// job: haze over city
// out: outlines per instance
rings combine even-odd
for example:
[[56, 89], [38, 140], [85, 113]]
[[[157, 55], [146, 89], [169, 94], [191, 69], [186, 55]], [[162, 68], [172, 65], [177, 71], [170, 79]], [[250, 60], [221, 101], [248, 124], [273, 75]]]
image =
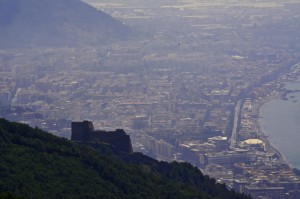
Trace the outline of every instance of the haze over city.
[[205, 174], [226, 185], [227, 189], [250, 195], [254, 198], [300, 198], [300, 192], [300, 148], [297, 142], [300, 138], [299, 126], [300, 78], [300, 2], [296, 0], [255, 0], [219, 0], [211, 1], [179, 0], [175, 1], [167, 0], [128, 1], [124, 0], [84, 0], [84, 4], [78, 0], [53, 1], [19, 0], [0, 0], [0, 36], [0, 117], [42, 129], [60, 137], [71, 139], [71, 122], [91, 121], [96, 129], [108, 131], [123, 129], [130, 136], [133, 152], [140, 152], [157, 160], [169, 162], [187, 162], [197, 167]]

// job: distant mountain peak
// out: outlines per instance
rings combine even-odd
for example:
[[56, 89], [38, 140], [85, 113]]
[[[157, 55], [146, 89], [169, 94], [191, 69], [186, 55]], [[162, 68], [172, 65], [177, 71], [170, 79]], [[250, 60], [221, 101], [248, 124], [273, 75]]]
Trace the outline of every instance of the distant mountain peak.
[[79, 0], [0, 0], [0, 48], [11, 47], [44, 46], [60, 46], [86, 44], [95, 44], [118, 40], [130, 39], [132, 32], [129, 27], [125, 26], [124, 24], [105, 13]]

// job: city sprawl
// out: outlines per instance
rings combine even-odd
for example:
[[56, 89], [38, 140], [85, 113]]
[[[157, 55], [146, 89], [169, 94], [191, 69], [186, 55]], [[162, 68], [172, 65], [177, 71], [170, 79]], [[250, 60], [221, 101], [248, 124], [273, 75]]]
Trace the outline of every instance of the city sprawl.
[[122, 128], [130, 135], [134, 150], [164, 161], [187, 161], [199, 167], [204, 172], [237, 191], [252, 195], [253, 199], [262, 196], [273, 198], [292, 198], [300, 195], [300, 181], [285, 158], [270, 143], [259, 126], [259, 109], [263, 103], [272, 98], [280, 97], [282, 93], [282, 82], [297, 78], [300, 74], [300, 3], [296, 1], [269, 1], [265, 0], [249, 1], [234, 0], [224, 1], [157, 1], [138, 2], [85, 0], [90, 4], [102, 10], [141, 32], [148, 34], [135, 41], [131, 41], [77, 48], [17, 49], [0, 51], [0, 95], [1, 117], [39, 127], [60, 136], [70, 138], [70, 121], [90, 120], [97, 128], [108, 130]]

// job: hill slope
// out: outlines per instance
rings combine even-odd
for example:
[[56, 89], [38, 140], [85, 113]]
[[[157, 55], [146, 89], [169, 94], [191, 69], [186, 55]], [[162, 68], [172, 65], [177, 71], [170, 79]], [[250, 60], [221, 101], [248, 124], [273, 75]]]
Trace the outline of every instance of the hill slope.
[[186, 163], [181, 164], [177, 163], [170, 164], [162, 162], [158, 162], [148, 157], [138, 154], [129, 155], [115, 152], [107, 146], [101, 146], [98, 151], [86, 146], [75, 144], [65, 139], [59, 138], [35, 128], [34, 129], [22, 124], [12, 123], [0, 118], [0, 193], [9, 192], [17, 196], [25, 196], [29, 198], [146, 198], [223, 198], [221, 199], [247, 198], [245, 196], [229, 191], [222, 184], [216, 184], [214, 180], [202, 175], [198, 169]]
[[79, 0], [0, 0], [0, 48], [11, 47], [46, 46], [59, 46], [79, 44], [90, 44], [108, 42], [112, 40], [120, 40], [129, 38], [133, 32], [128, 27], [104, 13]]

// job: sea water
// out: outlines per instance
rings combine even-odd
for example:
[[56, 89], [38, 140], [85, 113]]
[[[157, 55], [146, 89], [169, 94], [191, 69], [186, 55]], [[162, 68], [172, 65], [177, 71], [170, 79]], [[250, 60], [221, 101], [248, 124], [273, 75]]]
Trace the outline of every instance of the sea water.
[[[267, 135], [269, 140], [273, 146], [281, 152], [285, 156], [286, 160], [290, 163], [292, 167], [300, 169], [300, 92], [292, 92], [287, 94], [285, 100], [272, 100], [268, 102], [261, 107], [261, 114], [260, 125], [265, 135]], [[295, 82], [291, 82], [285, 83], [284, 88], [290, 91], [300, 90], [300, 78]]]

